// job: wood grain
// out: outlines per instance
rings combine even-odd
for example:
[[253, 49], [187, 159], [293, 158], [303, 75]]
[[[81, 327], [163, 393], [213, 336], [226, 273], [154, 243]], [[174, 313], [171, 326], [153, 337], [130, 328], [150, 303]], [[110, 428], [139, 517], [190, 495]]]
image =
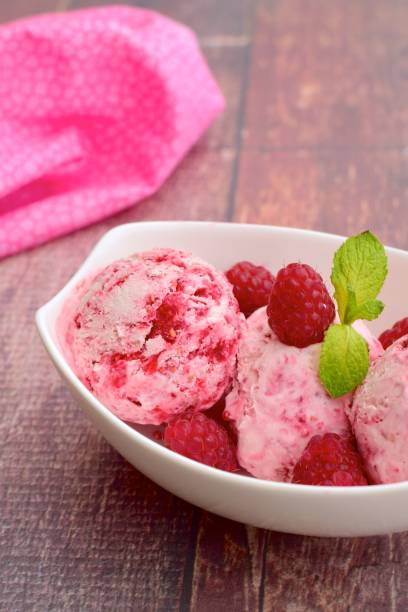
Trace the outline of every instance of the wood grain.
[[265, 573], [264, 610], [280, 609], [284, 610], [331, 611], [361, 610], [369, 612], [398, 610], [402, 612], [406, 608], [407, 598], [404, 589], [398, 590], [396, 586], [396, 576], [407, 576], [407, 557], [403, 561], [396, 553], [396, 545], [400, 549], [407, 545], [407, 536], [393, 536], [380, 538], [348, 539], [333, 540], [314, 538], [302, 538], [297, 536], [269, 533], [268, 538]]
[[29, 15], [33, 15], [48, 12], [53, 12], [58, 10], [58, 0], [27, 0], [13, 0], [12, 2], [6, 1], [1, 3], [0, 10], [0, 23], [5, 22], [21, 18]]
[[263, 579], [263, 571], [267, 532], [234, 522], [203, 512], [200, 520], [194, 569], [191, 608], [194, 612], [205, 612], [209, 610], [220, 611], [227, 609], [233, 611], [251, 612], [262, 608], [261, 595]]
[[[192, 2], [188, 0], [178, 0], [174, 2], [168, 2], [168, 0], [130, 0], [127, 4], [158, 11], [171, 18], [179, 21], [192, 28], [201, 39], [210, 39], [219, 38], [227, 40], [233, 37], [240, 38], [248, 33], [252, 4], [251, 0], [204, 0], [200, 2]], [[69, 7], [74, 8], [111, 4], [111, 0], [70, 0]]]
[[323, 0], [260, 0], [258, 4], [247, 112], [244, 142], [246, 147], [275, 149], [317, 148], [392, 147], [398, 145], [405, 148], [408, 135], [408, 43], [406, 29], [408, 6], [405, 2], [396, 2], [361, 0], [352, 3], [330, 2]]
[[387, 244], [408, 248], [408, 210], [406, 205], [408, 194], [408, 157], [406, 152], [398, 150], [346, 151], [332, 150], [328, 151], [264, 152], [243, 150], [241, 154], [241, 162], [235, 212], [235, 220], [242, 222], [268, 223], [278, 225], [304, 227], [348, 235], [371, 227]]
[[[408, 135], [408, 43], [406, 33], [408, 6], [404, 0], [358, 0], [352, 2], [313, 0], [172, 0], [147, 0], [132, 3], [158, 10], [191, 26], [197, 33], [203, 52], [227, 99], [227, 112], [219, 118], [156, 195], [112, 218], [34, 250], [0, 262], [0, 610], [7, 612], [83, 611], [222, 612], [311, 612], [382, 611], [405, 612], [408, 608], [408, 534], [379, 538], [326, 540], [266, 532], [208, 514], [170, 495], [133, 469], [92, 429], [60, 382], [38, 340], [33, 323], [34, 312], [66, 282], [100, 236], [116, 223], [156, 219], [207, 219], [303, 226], [346, 234], [370, 227], [390, 244], [408, 248], [408, 157], [406, 147]], [[0, 22], [32, 13], [103, 4], [84, 0], [18, 0], [0, 4]]]

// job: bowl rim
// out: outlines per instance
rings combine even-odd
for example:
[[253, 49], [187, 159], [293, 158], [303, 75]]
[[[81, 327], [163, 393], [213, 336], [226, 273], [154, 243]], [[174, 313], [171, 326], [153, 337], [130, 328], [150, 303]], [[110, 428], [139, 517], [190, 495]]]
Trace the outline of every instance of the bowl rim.
[[[35, 312], [35, 322], [41, 339], [52, 361], [64, 379], [68, 381], [93, 409], [109, 423], [112, 428], [117, 429], [137, 444], [158, 455], [167, 462], [180, 464], [190, 471], [233, 484], [246, 486], [255, 492], [261, 490], [295, 495], [308, 493], [316, 498], [329, 495], [350, 498], [408, 491], [408, 480], [394, 483], [335, 487], [324, 485], [311, 485], [274, 481], [250, 476], [243, 474], [227, 472], [201, 463], [183, 456], [169, 449], [136, 430], [114, 414], [86, 388], [69, 365], [62, 352], [52, 336], [48, 326], [48, 313], [58, 302], [62, 302], [73, 286], [87, 273], [86, 269], [100, 250], [104, 248], [104, 243], [126, 230], [133, 228], [166, 226], [173, 227], [182, 225], [196, 228], [206, 226], [227, 228], [233, 226], [248, 231], [253, 230], [293, 234], [306, 237], [346, 239], [340, 235], [314, 230], [271, 225], [209, 221], [148, 221], [144, 222], [134, 222], [118, 225], [103, 234], [74, 274], [60, 290]], [[408, 256], [408, 252], [401, 249], [385, 246], [387, 253]]]

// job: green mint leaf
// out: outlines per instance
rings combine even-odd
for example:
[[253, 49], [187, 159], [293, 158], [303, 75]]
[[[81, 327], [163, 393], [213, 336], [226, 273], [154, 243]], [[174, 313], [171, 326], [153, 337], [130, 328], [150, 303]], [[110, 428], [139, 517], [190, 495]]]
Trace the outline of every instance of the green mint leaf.
[[353, 315], [358, 309], [358, 307], [355, 292], [349, 289], [346, 295], [346, 301], [347, 305], [344, 313], [343, 322], [351, 325]]
[[[335, 254], [331, 278], [335, 291], [334, 296], [337, 302], [340, 319], [342, 323], [350, 323], [359, 318], [364, 318], [357, 313], [369, 313], [371, 317], [377, 309], [380, 314], [379, 308], [372, 306], [381, 289], [387, 274], [387, 258], [382, 244], [371, 232], [366, 231], [345, 241]], [[366, 307], [367, 302], [371, 305]]]
[[336, 398], [352, 391], [363, 381], [367, 373], [369, 365], [369, 356], [367, 342], [349, 325], [336, 324], [330, 326], [325, 335], [321, 350], [319, 369], [320, 379], [324, 387], [331, 397]]
[[359, 319], [362, 319], [370, 321], [376, 319], [382, 312], [385, 306], [383, 302], [379, 300], [369, 300], [360, 306], [356, 306], [352, 311], [352, 315], [349, 315], [347, 310], [346, 317], [346, 321], [350, 324]]

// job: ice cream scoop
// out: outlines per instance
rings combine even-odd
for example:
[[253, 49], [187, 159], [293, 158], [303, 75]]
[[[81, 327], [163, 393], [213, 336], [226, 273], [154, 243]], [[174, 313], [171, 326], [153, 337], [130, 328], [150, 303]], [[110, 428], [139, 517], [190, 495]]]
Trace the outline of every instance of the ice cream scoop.
[[358, 444], [359, 450], [371, 479], [375, 483], [388, 483], [408, 480], [408, 336], [404, 336], [391, 345], [371, 366], [364, 382], [356, 391], [353, 402], [348, 412], [351, 424]]
[[368, 347], [369, 351], [370, 361], [372, 362], [378, 358], [379, 356], [383, 354], [384, 350], [381, 343], [370, 331], [366, 324], [362, 320], [358, 320], [353, 323], [353, 328], [366, 340]]
[[[238, 461], [247, 471], [259, 478], [282, 481], [291, 481], [294, 466], [313, 435], [329, 432], [342, 435], [349, 433], [349, 425], [345, 410], [350, 401], [350, 394], [333, 400], [326, 392], [319, 379], [319, 368], [320, 344], [313, 344], [302, 349], [281, 343], [268, 325], [266, 311], [262, 307], [248, 319], [248, 330], [239, 348], [237, 375], [233, 388], [226, 401], [226, 416], [234, 421], [238, 436]], [[359, 322], [357, 330], [369, 340], [370, 351], [372, 358], [380, 349], [364, 324]]]
[[82, 382], [115, 414], [126, 421], [144, 424], [160, 424], [187, 410], [203, 410], [214, 404], [230, 384], [234, 371], [239, 340], [246, 324], [230, 286], [222, 273], [200, 259], [185, 252], [172, 249], [156, 249], [117, 261], [82, 283], [67, 302], [59, 321], [60, 341], [64, 351]]

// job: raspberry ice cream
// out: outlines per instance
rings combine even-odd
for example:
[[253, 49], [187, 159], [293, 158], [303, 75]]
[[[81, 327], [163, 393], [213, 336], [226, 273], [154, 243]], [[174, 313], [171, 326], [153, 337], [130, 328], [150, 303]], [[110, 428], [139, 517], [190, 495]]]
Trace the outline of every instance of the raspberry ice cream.
[[371, 365], [365, 380], [357, 390], [351, 407], [349, 411], [349, 417], [358, 445], [360, 453], [364, 459], [366, 468], [373, 483], [388, 483], [408, 480], [408, 336], [404, 336], [393, 344]]
[[210, 407], [218, 400], [230, 384], [234, 371], [239, 340], [246, 324], [230, 286], [222, 273], [218, 272], [210, 265], [187, 253], [170, 249], [157, 249], [116, 261], [84, 283], [66, 304], [59, 322], [61, 344], [80, 379], [115, 414], [126, 421], [144, 424], [160, 424], [187, 410], [199, 411]]
[[[311, 438], [316, 434], [335, 433], [342, 435], [349, 432], [349, 425], [345, 410], [350, 400], [350, 394], [334, 400], [329, 397], [320, 382], [318, 372], [319, 366], [320, 344], [313, 344], [303, 349], [281, 343], [269, 327], [265, 307], [255, 312], [248, 320], [248, 331], [241, 344], [238, 355], [238, 373], [233, 388], [226, 401], [226, 416], [235, 422], [238, 435], [238, 459], [242, 467], [255, 476], [264, 479], [283, 481], [291, 481], [294, 467]], [[365, 336], [370, 339], [370, 332], [360, 322], [358, 331], [364, 328]], [[372, 340], [369, 344], [378, 349], [376, 341]]]
[[372, 334], [364, 322], [360, 320], [358, 320], [353, 323], [353, 327], [366, 341], [368, 346], [370, 359], [371, 362], [375, 361], [378, 357], [384, 353], [383, 347], [380, 341], [374, 336]]

